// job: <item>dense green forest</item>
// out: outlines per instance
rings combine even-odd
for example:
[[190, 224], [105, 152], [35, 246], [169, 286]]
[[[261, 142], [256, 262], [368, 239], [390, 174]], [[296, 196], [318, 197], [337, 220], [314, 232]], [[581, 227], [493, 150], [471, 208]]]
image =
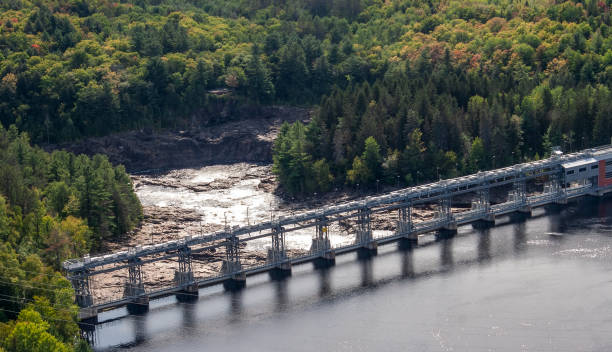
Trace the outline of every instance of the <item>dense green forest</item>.
[[80, 256], [100, 248], [103, 240], [119, 237], [134, 228], [142, 217], [141, 205], [133, 191], [131, 180], [122, 166], [113, 167], [105, 157], [98, 155], [92, 158], [56, 151], [50, 154], [30, 145], [28, 136], [12, 126], [7, 130], [0, 127], [0, 351], [57, 351], [88, 350], [87, 344], [79, 338], [79, 329], [76, 323], [77, 308], [74, 304], [74, 293], [71, 285], [59, 272], [63, 260]]
[[[275, 144], [274, 167], [288, 193], [303, 194], [328, 190], [335, 186], [351, 185], [356, 188], [375, 188], [380, 184], [407, 185], [445, 178], [546, 156], [555, 144], [568, 151], [609, 143], [612, 132], [612, 39], [610, 35], [610, 2], [596, 1], [495, 1], [481, 2], [429, 1], [400, 1], [365, 9], [357, 18], [356, 30], [352, 36], [353, 48], [362, 47], [362, 30], [376, 23], [370, 13], [375, 12], [386, 25], [392, 26], [393, 20], [404, 19], [403, 34], [392, 43], [379, 46], [385, 63], [379, 73], [361, 80], [351, 77], [350, 82], [336, 85], [322, 100], [317, 114], [308, 125], [297, 124], [284, 126]], [[372, 30], [369, 35], [384, 44], [382, 32]]]
[[[290, 193], [310, 193], [348, 184], [371, 186], [377, 182], [410, 184], [544, 156], [551, 145], [560, 145], [567, 150], [609, 142], [612, 128], [609, 100], [612, 71], [612, 40], [610, 36], [610, 1], [512, 0], [333, 0], [120, 0], [10, 0], [0, 3], [0, 120], [5, 127], [13, 123], [37, 142], [53, 143], [141, 127], [175, 127], [208, 122], [203, 116], [215, 115], [215, 122], [228, 116], [216, 113], [226, 104], [293, 104], [320, 107], [310, 125], [284, 128], [275, 148], [275, 170]], [[220, 87], [232, 92], [222, 97], [209, 92]], [[365, 140], [373, 136], [368, 154]]]
[[[587, 83], [606, 85], [611, 76], [607, 65], [612, 58], [608, 36], [609, 2], [590, 0], [581, 2], [541, 0], [525, 1], [354, 0], [256, 0], [119, 0], [7, 0], [0, 3], [0, 119], [5, 127], [14, 123], [21, 131], [27, 131], [35, 142], [57, 142], [144, 126], [177, 127], [214, 110], [223, 98], [206, 93], [213, 88], [229, 88], [240, 103], [284, 103], [304, 105], [318, 104], [322, 96], [331, 94], [334, 88], [355, 92], [362, 83], [380, 81], [422, 58], [426, 64], [413, 68], [424, 89], [435, 89], [440, 96], [451, 95], [456, 101], [456, 107], [466, 112], [469, 98], [478, 95], [522, 118], [522, 100], [538, 86], [573, 88]], [[435, 80], [441, 65], [449, 64], [459, 77]], [[513, 91], [503, 91], [505, 100], [487, 86], [488, 81], [499, 91], [512, 85]]]
[[[174, 127], [197, 120], [208, 111], [217, 111], [216, 106], [236, 102], [240, 104], [285, 103], [308, 105], [315, 103], [335, 84], [343, 85], [349, 80], [361, 81], [374, 78], [385, 70], [388, 54], [383, 54], [373, 34], [363, 33], [364, 44], [359, 44], [355, 37], [357, 15], [370, 3], [380, 7], [380, 3], [371, 1], [345, 0], [309, 2], [303, 1], [139, 0], [119, 1], [97, 0], [7, 0], [0, 2], [0, 119], [4, 126], [16, 124], [20, 131], [27, 131], [35, 142], [58, 142], [145, 126]], [[399, 39], [403, 24], [398, 22], [389, 31], [380, 20], [366, 31], [381, 30], [389, 43]], [[216, 88], [227, 88], [233, 92], [231, 97], [219, 98], [207, 92]], [[372, 13], [372, 19], [381, 15]]]

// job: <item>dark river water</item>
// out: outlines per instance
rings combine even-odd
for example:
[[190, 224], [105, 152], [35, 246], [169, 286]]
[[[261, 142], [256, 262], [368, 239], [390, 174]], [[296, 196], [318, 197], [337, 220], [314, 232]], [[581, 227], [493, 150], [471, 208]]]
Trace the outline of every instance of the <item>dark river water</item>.
[[249, 277], [246, 289], [238, 293], [226, 293], [221, 286], [200, 289], [198, 301], [179, 304], [174, 297], [152, 301], [149, 313], [131, 316], [123, 309], [102, 313], [92, 338], [98, 351], [332, 351], [612, 351], [612, 199], [584, 201], [565, 207], [561, 211], [537, 209], [531, 219], [522, 220], [501, 218], [502, 224], [488, 230], [477, 230], [465, 225], [454, 238], [437, 240], [434, 236], [423, 236], [418, 248], [403, 251], [394, 243], [380, 247], [378, 255], [370, 259], [358, 259], [356, 254], [339, 255], [336, 266], [326, 270], [316, 270], [309, 264], [294, 266], [292, 277], [280, 282], [270, 280], [267, 274]]

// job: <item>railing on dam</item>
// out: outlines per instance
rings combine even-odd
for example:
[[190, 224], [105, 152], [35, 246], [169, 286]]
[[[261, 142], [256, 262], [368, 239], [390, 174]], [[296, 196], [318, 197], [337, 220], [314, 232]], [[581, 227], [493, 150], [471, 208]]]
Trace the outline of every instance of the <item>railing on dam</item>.
[[[81, 319], [94, 318], [98, 311], [127, 304], [136, 307], [147, 307], [149, 299], [175, 293], [197, 296], [198, 287], [220, 283], [229, 288], [243, 286], [247, 275], [268, 271], [283, 274], [290, 273], [291, 265], [311, 261], [327, 264], [333, 263], [335, 255], [358, 249], [374, 252], [378, 245], [402, 238], [415, 242], [419, 235], [434, 231], [455, 231], [458, 225], [476, 222], [494, 223], [496, 217], [515, 212], [529, 213], [533, 207], [554, 203], [566, 203], [568, 199], [590, 194], [601, 194], [610, 191], [610, 187], [599, 187], [593, 179], [585, 178], [566, 182], [563, 165], [589, 158], [602, 153], [612, 153], [612, 145], [565, 155], [557, 155], [550, 158], [408, 188], [279, 218], [253, 225], [228, 227], [215, 233], [186, 236], [181, 239], [153, 245], [138, 246], [127, 250], [100, 256], [68, 260], [62, 264], [75, 290], [77, 304], [81, 307]], [[122, 298], [95, 297], [92, 277], [120, 270], [127, 271]], [[176, 261], [172, 286], [163, 288], [147, 288], [143, 278], [148, 264], [170, 259]], [[266, 258], [247, 265], [241, 260], [242, 244], [265, 237], [271, 241]], [[217, 263], [221, 264], [217, 273], [201, 277], [195, 276], [191, 261], [194, 255], [214, 252]], [[312, 230], [312, 242], [310, 250], [290, 256], [285, 245], [287, 237], [298, 231], [307, 231]], [[382, 236], [373, 236], [372, 218], [388, 212], [397, 212], [396, 230]], [[332, 247], [329, 236], [330, 224], [341, 223], [355, 234], [354, 243]], [[432, 202], [436, 204], [433, 218], [419, 221], [412, 216], [412, 209]], [[491, 205], [489, 194], [491, 189], [502, 186], [509, 191], [505, 201]], [[452, 201], [458, 197], [472, 199], [470, 210], [453, 212]], [[528, 191], [527, 182], [537, 179], [545, 184], [542, 190]]]

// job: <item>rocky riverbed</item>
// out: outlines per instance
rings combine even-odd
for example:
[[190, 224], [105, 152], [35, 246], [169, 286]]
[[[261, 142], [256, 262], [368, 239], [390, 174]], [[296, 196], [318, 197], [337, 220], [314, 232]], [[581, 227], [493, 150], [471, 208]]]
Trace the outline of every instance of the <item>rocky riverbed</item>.
[[[359, 194], [337, 192], [293, 203], [284, 200], [275, 194], [276, 184], [269, 165], [238, 163], [176, 170], [156, 175], [133, 175], [135, 190], [143, 205], [144, 219], [140, 227], [122, 241], [107, 243], [105, 251], [117, 251], [140, 245], [154, 244], [177, 239], [187, 235], [213, 232], [226, 226], [243, 225], [267, 220], [272, 216], [281, 216], [359, 197]], [[123, 284], [127, 277], [127, 270], [121, 270], [95, 276], [93, 284], [95, 297], [97, 301], [120, 298], [123, 292]], [[164, 260], [142, 267], [147, 289], [158, 289], [172, 284], [176, 262], [171, 260]], [[201, 278], [216, 275], [219, 271], [225, 254], [222, 247], [215, 251], [208, 251], [194, 257], [193, 268], [196, 277]], [[245, 266], [259, 265], [265, 261], [267, 249], [271, 246], [268, 238], [248, 242], [242, 249], [241, 260]], [[313, 234], [311, 228], [287, 234], [286, 244], [291, 256], [303, 254], [309, 249]], [[345, 221], [330, 225], [330, 239], [333, 245], [350, 244], [354, 239], [354, 221]], [[395, 230], [396, 213], [373, 214], [372, 223], [375, 236], [384, 236]], [[413, 213], [415, 220], [425, 220], [434, 217], [434, 206], [424, 206]]]

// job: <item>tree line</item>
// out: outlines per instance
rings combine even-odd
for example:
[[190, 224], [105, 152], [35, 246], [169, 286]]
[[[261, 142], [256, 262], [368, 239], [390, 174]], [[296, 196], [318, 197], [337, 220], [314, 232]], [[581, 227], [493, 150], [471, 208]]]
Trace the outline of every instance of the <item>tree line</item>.
[[399, 63], [391, 67], [385, 76], [371, 84], [365, 82], [335, 89], [324, 99], [312, 120], [306, 125], [299, 123], [283, 125], [274, 146], [274, 171], [289, 194], [310, 194], [348, 186], [361, 189], [373, 189], [381, 185], [409, 185], [481, 171], [547, 156], [552, 146], [559, 146], [569, 151], [610, 143], [612, 134], [612, 94], [608, 85], [572, 76], [566, 71], [548, 73], [540, 79], [534, 77], [525, 82], [518, 81], [503, 69], [470, 71], [467, 67], [453, 63], [448, 50], [436, 61], [425, 52], [413, 62]]
[[122, 166], [113, 167], [105, 156], [97, 155], [91, 158], [62, 151], [48, 153], [37, 147], [31, 146], [28, 135], [19, 132], [13, 124], [8, 130], [0, 126], [0, 293], [0, 351], [85, 351], [90, 348], [81, 338], [76, 321], [78, 309], [74, 303], [74, 294], [71, 284], [59, 273], [62, 261], [101, 249], [103, 241], [123, 236], [134, 228], [142, 218], [141, 206], [134, 192], [130, 178]]
[[[11, 0], [0, 3], [0, 119], [5, 128], [14, 123], [36, 142], [54, 143], [129, 129], [148, 127], [171, 128], [221, 122], [234, 116], [221, 113], [225, 104], [318, 104], [336, 88], [343, 89], [367, 82], [372, 85], [394, 71], [398, 63], [414, 62], [425, 54], [430, 65], [440, 60], [448, 50], [452, 65], [474, 75], [483, 74], [501, 79], [486, 84], [512, 83], [520, 86], [520, 98], [549, 77], [554, 77], [549, 86], [572, 87], [580, 82], [609, 86], [611, 76], [610, 1], [521, 1], [357, 0], [321, 1], [317, 0], [257, 1], [233, 0], [126, 0], [118, 2], [103, 0]], [[231, 96], [220, 97], [210, 92], [218, 88], [230, 89]], [[457, 97], [463, 107], [468, 97]]]
[[[27, 131], [35, 142], [54, 143], [141, 127], [178, 127], [217, 113], [219, 104], [265, 104], [281, 102], [299, 104], [314, 104], [329, 88], [334, 77], [353, 75], [363, 78], [369, 74], [366, 62], [352, 52], [351, 43], [341, 39], [351, 31], [349, 21], [362, 7], [361, 0], [340, 0], [329, 10], [323, 2], [316, 12], [335, 16], [308, 19], [313, 27], [305, 33], [300, 30], [295, 15], [281, 15], [277, 13], [294, 8], [289, 3], [279, 6], [276, 2], [212, 1], [124, 1], [120, 2], [71, 0], [67, 1], [38, 0], [34, 2], [15, 0], [0, 4], [0, 107], [0, 121], [5, 127], [15, 123], [21, 131]], [[208, 92], [218, 88], [231, 89], [232, 97], [218, 97]], [[295, 0], [301, 18], [310, 12], [307, 5]], [[267, 12], [268, 21], [260, 20], [261, 11]], [[228, 13], [231, 7], [242, 11]]]
[[[389, 54], [377, 74], [361, 80], [334, 81], [330, 93], [324, 95], [313, 119], [305, 126], [299, 123], [283, 126], [274, 147], [274, 170], [287, 193], [300, 195], [327, 191], [333, 188], [373, 189], [383, 185], [412, 185], [544, 157], [555, 144], [568, 151], [609, 143], [612, 130], [610, 95], [611, 72], [610, 2], [580, 1], [531, 2], [522, 6], [520, 2], [444, 2], [397, 1], [382, 7], [385, 20], [378, 22], [392, 29], [395, 20], [409, 19], [402, 35], [378, 46], [381, 52]], [[353, 37], [361, 46], [363, 38], [382, 37], [385, 30], [361, 32], [375, 23], [369, 15], [381, 9], [369, 7], [359, 16]]]

